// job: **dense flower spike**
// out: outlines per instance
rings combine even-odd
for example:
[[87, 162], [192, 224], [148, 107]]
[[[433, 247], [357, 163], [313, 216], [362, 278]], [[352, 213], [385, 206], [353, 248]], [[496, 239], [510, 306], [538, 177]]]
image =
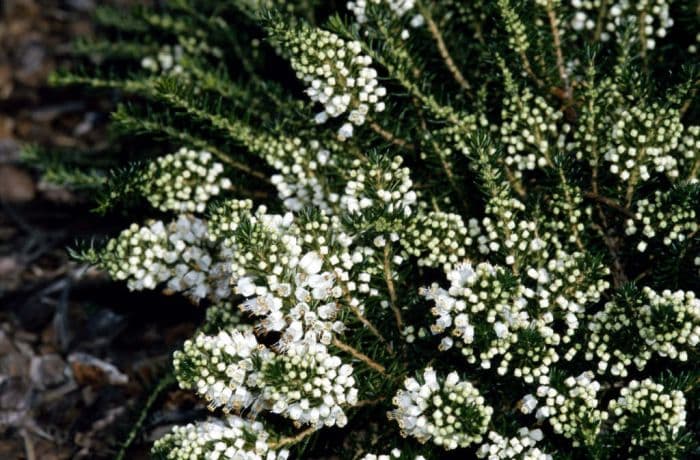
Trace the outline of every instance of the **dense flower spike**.
[[141, 180], [143, 181], [143, 192], [153, 206], [163, 211], [188, 212], [203, 213], [209, 200], [223, 191], [231, 188], [231, 181], [226, 177], [220, 177], [224, 171], [223, 165], [213, 160], [212, 154], [204, 151], [197, 151], [181, 148], [178, 152], [161, 157], [149, 165]]
[[212, 247], [208, 240], [206, 222], [191, 216], [182, 215], [175, 221], [165, 224], [161, 221], [155, 221], [141, 227], [134, 223], [116, 238], [109, 241], [103, 253], [101, 264], [114, 278], [127, 281], [129, 288], [134, 290], [153, 289], [160, 285], [164, 285], [170, 290], [184, 293], [189, 297], [197, 301], [207, 297], [216, 301], [226, 299], [232, 293], [228, 282], [229, 274], [227, 260], [232, 256], [228, 250]]
[[631, 452], [653, 452], [652, 445], [657, 444], [672, 443], [686, 423], [685, 397], [681, 391], [675, 390], [666, 393], [664, 386], [654, 382], [650, 378], [642, 381], [633, 380], [624, 388], [620, 392], [620, 397], [615, 400], [610, 401], [609, 408], [612, 417], [614, 417], [613, 430], [617, 432], [623, 431], [627, 428], [632, 426], [636, 427], [632, 441]]
[[217, 419], [174, 427], [171, 432], [160, 439], [154, 445], [153, 450], [155, 454], [162, 454], [167, 460], [198, 460], [226, 458], [252, 460], [286, 460], [289, 456], [289, 452], [286, 448], [277, 450], [271, 447], [270, 436], [260, 422], [251, 422], [237, 416], [229, 416], [223, 420]]
[[247, 409], [257, 412], [266, 410], [283, 415], [297, 424], [317, 426], [344, 426], [348, 419], [342, 407], [356, 405], [358, 394], [354, 379], [352, 366], [342, 363], [341, 358], [329, 354], [323, 345], [311, 343], [297, 344], [279, 355], [259, 344], [252, 332], [240, 332], [235, 330], [231, 332], [220, 331], [216, 336], [199, 335], [193, 340], [186, 342], [182, 351], [175, 354], [173, 362], [182, 388], [194, 389], [208, 401], [210, 409], [222, 407], [225, 413]]
[[312, 101], [320, 103], [325, 109], [316, 115], [316, 123], [324, 123], [330, 118], [336, 118], [347, 113], [347, 120], [338, 131], [338, 136], [342, 141], [353, 136], [354, 126], [362, 126], [372, 111], [381, 113], [386, 107], [382, 99], [386, 94], [386, 89], [378, 84], [378, 72], [371, 66], [372, 58], [362, 53], [361, 44], [355, 41], [347, 41], [330, 32], [302, 25], [301, 30], [292, 31], [280, 25], [275, 30], [275, 38], [290, 55], [290, 62], [298, 77], [308, 85], [306, 92]]
[[677, 291], [664, 291], [660, 294], [646, 286], [642, 291], [641, 297], [631, 300], [623, 298], [607, 303], [602, 311], [597, 313], [589, 325], [590, 335], [585, 358], [598, 360], [598, 372], [610, 371], [613, 375], [627, 376], [629, 366], [633, 364], [639, 369], [643, 369], [653, 354], [686, 362], [688, 353], [700, 343], [700, 302], [693, 292]]
[[[536, 395], [541, 401], [535, 415], [538, 420], [547, 420], [551, 425], [554, 431], [572, 440], [574, 446], [583, 445], [593, 445], [603, 423], [608, 417], [608, 413], [598, 409], [599, 403], [597, 395], [600, 389], [600, 383], [594, 380], [593, 372], [584, 372], [575, 378], [569, 377], [564, 382], [564, 388], [560, 391], [553, 387], [546, 384], [540, 385], [537, 389]], [[531, 395], [527, 395], [521, 402], [521, 410], [525, 413], [530, 413], [538, 404], [538, 400]]]
[[[697, 416], [697, 352], [700, 341], [700, 233], [700, 128], [697, 80], [691, 69], [699, 38], [696, 2], [661, 0], [472, 0], [354, 0], [342, 3], [313, 0], [179, 0], [120, 19], [108, 15], [107, 28], [119, 41], [114, 50], [97, 47], [106, 68], [96, 76], [55, 77], [129, 95], [114, 117], [122, 131], [138, 133], [149, 147], [146, 166], [120, 168], [128, 177], [96, 169], [76, 176], [83, 185], [109, 183], [99, 199], [100, 211], [149, 201], [153, 214], [172, 214], [171, 221], [139, 220], [100, 249], [88, 248], [81, 254], [133, 289], [156, 289], [185, 295], [207, 309], [202, 325], [173, 357], [179, 386], [200, 396], [216, 418], [175, 429], [154, 447], [159, 456], [176, 459], [350, 457], [371, 460], [428, 460], [455, 457], [548, 459], [561, 455], [577, 458], [685, 458], [695, 448], [684, 421]], [[70, 157], [53, 175], [64, 178], [84, 169], [85, 157]], [[129, 153], [104, 163], [121, 165]]]
[[552, 460], [552, 456], [545, 453], [535, 446], [538, 441], [542, 441], [544, 435], [540, 429], [529, 430], [528, 428], [521, 428], [518, 432], [518, 437], [506, 438], [493, 431], [489, 432], [488, 437], [490, 442], [482, 444], [477, 451], [477, 458], [485, 458], [489, 460], [510, 459], [535, 460]]
[[443, 379], [439, 379], [433, 368], [425, 368], [419, 380], [411, 377], [404, 381], [404, 389], [399, 390], [392, 400], [397, 408], [388, 414], [390, 418], [396, 420], [404, 436], [412, 436], [422, 443], [430, 441], [449, 450], [481, 442], [483, 435], [486, 431], [493, 412], [492, 408], [486, 404], [485, 400], [469, 382], [461, 381], [457, 373], [453, 372]]

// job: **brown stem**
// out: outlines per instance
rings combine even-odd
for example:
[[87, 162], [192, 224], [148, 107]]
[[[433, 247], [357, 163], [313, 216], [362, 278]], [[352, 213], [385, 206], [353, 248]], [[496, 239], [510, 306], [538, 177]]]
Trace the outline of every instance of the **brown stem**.
[[426, 8], [421, 8], [421, 12], [426, 22], [428, 29], [436, 43], [439, 53], [453, 77], [463, 90], [469, 93], [471, 92], [471, 86], [458, 68], [450, 54], [445, 43], [441, 33], [437, 25], [432, 18], [428, 9]]
[[598, 16], [594, 33], [594, 41], [598, 41], [600, 38], [607, 13], [608, 0], [602, 0], [600, 8], [598, 14]]
[[591, 191], [584, 192], [584, 196], [599, 202], [606, 205], [611, 208], [621, 213], [630, 218], [634, 218], [635, 217], [634, 213], [627, 208], [623, 206], [613, 199], [608, 197], [602, 196], [595, 192]]
[[400, 147], [411, 151], [415, 150], [415, 145], [403, 139], [399, 138], [395, 136], [390, 132], [386, 130], [377, 123], [373, 121], [369, 125], [372, 130], [386, 140], [391, 143]]
[[311, 426], [294, 436], [282, 438], [275, 442], [268, 445], [271, 450], [276, 450], [282, 447], [297, 443], [314, 433], [318, 430], [315, 426]]
[[390, 299], [390, 304], [394, 314], [397, 324], [400, 333], [403, 329], [403, 325], [402, 316], [399, 308], [397, 305], [397, 296], [392, 277], [391, 262], [389, 257], [390, 255], [389, 246], [387, 243], [384, 248], [384, 259], [383, 264], [385, 279]]
[[608, 249], [613, 261], [613, 268], [612, 272], [613, 278], [613, 284], [615, 288], [618, 288], [629, 280], [624, 272], [624, 268], [621, 262], [616, 240], [606, 233], [605, 229], [596, 223], [591, 224], [594, 229], [598, 231], [605, 244]]
[[547, 13], [553, 38], [553, 43], [556, 55], [557, 66], [563, 85], [564, 83], [565, 92], [567, 99], [571, 99], [572, 93], [567, 72], [566, 71], [561, 44], [561, 40], [558, 27], [558, 19], [554, 10], [552, 0], [547, 1]]
[[373, 360], [369, 357], [360, 351], [349, 345], [341, 341], [336, 338], [333, 338], [332, 344], [338, 348], [346, 352], [367, 365], [381, 374], [386, 376], [386, 371], [385, 367]]

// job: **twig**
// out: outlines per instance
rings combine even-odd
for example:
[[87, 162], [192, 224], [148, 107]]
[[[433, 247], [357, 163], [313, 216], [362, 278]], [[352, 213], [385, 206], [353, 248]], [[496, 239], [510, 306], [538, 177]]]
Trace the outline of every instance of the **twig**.
[[439, 52], [445, 64], [455, 80], [467, 93], [471, 94], [471, 86], [456, 65], [448, 50], [441, 33], [437, 25], [432, 18], [428, 9], [426, 8], [421, 8], [421, 12], [426, 22], [428, 29], [436, 43]]
[[380, 397], [375, 399], [369, 400], [362, 400], [358, 402], [351, 407], [355, 408], [358, 408], [373, 405], [378, 404], [382, 402], [387, 398], [384, 397]]
[[295, 444], [299, 442], [312, 434], [318, 430], [315, 426], [311, 426], [294, 436], [282, 438], [275, 442], [268, 445], [271, 450], [275, 450], [288, 445]]
[[593, 228], [598, 231], [610, 253], [613, 260], [613, 284], [616, 289], [628, 281], [628, 279], [624, 271], [624, 268], [620, 259], [619, 254], [615, 240], [607, 235], [606, 231], [601, 226], [596, 223], [592, 223]]
[[602, 196], [595, 192], [591, 191], [586, 191], [583, 195], [598, 202], [604, 204], [613, 209], [621, 213], [630, 218], [636, 218], [633, 212], [627, 208], [623, 206], [613, 199], [608, 197]]
[[27, 460], [37, 460], [35, 449], [30, 434], [24, 429], [20, 430], [20, 434], [23, 440]]
[[552, 0], [548, 0], [547, 5], [547, 13], [553, 37], [553, 43], [556, 55], [557, 66], [560, 76], [565, 88], [565, 92], [567, 100], [570, 100], [572, 96], [571, 88], [565, 66], [558, 26], [558, 19], [554, 10]]
[[608, 0], [602, 0], [600, 8], [598, 14], [594, 35], [594, 41], [598, 41], [602, 33], [603, 25], [604, 21], [607, 16], [607, 12]]
[[175, 383], [175, 379], [174, 374], [170, 373], [163, 377], [156, 387], [149, 396], [143, 407], [139, 416], [131, 430], [127, 438], [124, 442], [114, 460], [124, 460], [127, 451], [136, 438], [137, 435], [140, 431], [152, 406], [153, 406], [157, 399], [164, 390]]
[[384, 257], [383, 264], [385, 279], [390, 299], [390, 304], [395, 316], [399, 331], [402, 331], [403, 327], [402, 315], [398, 306], [397, 305], [397, 296], [392, 277], [391, 262], [389, 258], [390, 255], [389, 250], [389, 246], [387, 243], [384, 248]]
[[386, 371], [385, 367], [373, 360], [369, 357], [363, 353], [351, 346], [341, 341], [336, 338], [333, 338], [332, 344], [338, 348], [350, 354], [357, 359], [363, 362], [367, 365], [381, 374], [386, 376]]
[[415, 150], [415, 145], [403, 139], [399, 138], [395, 136], [390, 132], [381, 127], [378, 123], [373, 121], [369, 125], [372, 130], [386, 140], [391, 143], [400, 147], [411, 151]]

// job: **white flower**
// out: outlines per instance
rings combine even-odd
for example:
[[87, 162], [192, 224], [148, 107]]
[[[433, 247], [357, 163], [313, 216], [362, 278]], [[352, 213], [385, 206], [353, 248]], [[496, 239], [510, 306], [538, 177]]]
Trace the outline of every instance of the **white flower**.
[[323, 265], [323, 261], [317, 253], [312, 251], [307, 253], [303, 256], [299, 262], [299, 266], [305, 273], [310, 274], [314, 274], [319, 273]]

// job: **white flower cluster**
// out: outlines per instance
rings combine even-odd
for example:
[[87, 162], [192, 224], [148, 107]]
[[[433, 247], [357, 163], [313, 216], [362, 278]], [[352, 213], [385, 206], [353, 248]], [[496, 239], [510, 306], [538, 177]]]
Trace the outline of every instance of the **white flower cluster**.
[[[512, 254], [519, 254], [519, 258], [507, 256], [505, 262], [512, 266], [512, 270], [486, 263], [462, 265], [446, 273], [451, 283], [449, 290], [441, 289], [437, 284], [420, 292], [437, 305], [431, 310], [438, 319], [431, 329], [437, 335], [451, 328], [451, 335], [443, 338], [440, 348], [444, 350], [454, 345], [454, 336], [459, 338], [457, 344], [471, 364], [478, 362], [482, 368], [492, 368], [492, 358], [503, 356], [496, 369], [501, 376], [511, 368], [514, 375], [530, 383], [549, 373], [550, 366], [561, 358], [556, 347], [568, 343], [579, 328], [587, 305], [597, 302], [610, 285], [605, 278], [610, 271], [598, 262], [590, 266], [582, 253], [569, 254], [562, 250], [549, 251], [544, 240], [538, 238], [537, 226], [534, 222], [518, 220], [512, 209], [518, 210], [521, 203], [510, 199], [503, 208], [497, 203], [493, 204], [495, 212], [499, 212], [507, 222], [506, 226], [498, 226], [488, 217], [483, 220], [486, 231], [477, 238], [482, 252], [497, 252], [502, 246]], [[550, 235], [542, 235], [554, 245], [561, 245]]]
[[215, 302], [223, 300], [230, 296], [229, 275], [227, 260], [231, 257], [230, 252], [212, 246], [209, 241], [206, 222], [191, 216], [181, 214], [176, 221], [165, 224], [161, 221], [153, 221], [144, 226], [132, 225], [107, 243], [101, 263], [111, 276], [118, 280], [126, 280], [129, 288], [133, 290], [153, 289], [164, 282], [169, 290], [180, 292], [197, 301], [207, 297]]
[[[408, 13], [416, 7], [416, 0], [355, 0], [347, 2], [347, 7], [354, 15], [358, 24], [363, 24], [369, 21], [368, 7], [370, 4], [388, 7], [391, 12], [398, 18], [402, 18]], [[420, 14], [416, 14], [411, 17], [410, 23], [411, 27], [416, 28], [421, 27], [425, 22], [424, 17]], [[401, 35], [404, 39], [408, 38], [409, 34], [408, 30], [404, 30]]]
[[358, 23], [364, 23], [368, 21], [367, 12], [367, 7], [369, 3], [377, 5], [384, 4], [398, 17], [403, 17], [408, 12], [412, 10], [415, 6], [415, 0], [356, 0], [347, 2], [347, 7], [355, 16]]
[[678, 147], [683, 130], [678, 110], [666, 108], [654, 103], [647, 108], [636, 106], [620, 112], [617, 119], [613, 124], [611, 144], [603, 156], [610, 164], [610, 171], [626, 182], [648, 181], [653, 172], [665, 173], [672, 178], [679, 176], [678, 162], [672, 152]]
[[159, 73], [175, 75], [179, 75], [183, 73], [183, 68], [181, 64], [184, 53], [182, 46], [178, 45], [172, 46], [168, 45], [163, 46], [155, 57], [151, 56], [144, 57], [141, 61], [141, 67], [153, 73]]
[[397, 448], [393, 448], [389, 454], [379, 454], [379, 455], [371, 453], [366, 454], [358, 460], [390, 460], [394, 459], [407, 460], [425, 460], [425, 457], [421, 455], [409, 456], [403, 454], [401, 450]]
[[534, 445], [545, 437], [540, 429], [530, 430], [524, 426], [518, 430], [518, 437], [506, 438], [494, 431], [490, 431], [487, 437], [490, 442], [485, 443], [480, 446], [476, 453], [478, 458], [485, 458], [489, 460], [511, 459], [532, 460], [552, 460], [552, 456], [545, 453]]
[[503, 119], [500, 129], [501, 138], [506, 150], [505, 163], [515, 169], [514, 174], [519, 178], [522, 171], [553, 166], [550, 151], [555, 147], [564, 147], [565, 135], [570, 129], [569, 125], [564, 123], [560, 126], [563, 113], [549, 105], [545, 99], [539, 96], [535, 97], [530, 90], [526, 89], [520, 94], [515, 95], [505, 101], [502, 115]]
[[404, 381], [404, 389], [399, 390], [392, 401], [397, 408], [387, 414], [390, 419], [396, 420], [403, 436], [413, 436], [422, 444], [430, 440], [437, 445], [449, 450], [481, 442], [483, 434], [486, 432], [493, 410], [475, 388], [469, 382], [461, 381], [457, 373], [453, 372], [440, 382], [436, 373], [432, 368], [428, 367], [423, 372], [421, 382], [411, 376]]
[[371, 66], [372, 60], [369, 56], [362, 54], [361, 43], [354, 41], [347, 41], [330, 32], [321, 29], [304, 26], [302, 30], [282, 30], [279, 39], [290, 54], [291, 65], [299, 78], [309, 85], [306, 92], [312, 101], [320, 103], [325, 109], [315, 117], [317, 123], [325, 123], [329, 118], [336, 118], [347, 113], [347, 122], [340, 127], [338, 134], [340, 141], [352, 137], [355, 126], [363, 126], [371, 110], [382, 112], [385, 108], [385, 104], [382, 100], [386, 93], [386, 89], [379, 85], [377, 71]]
[[143, 181], [142, 191], [152, 206], [163, 211], [190, 212], [203, 213], [210, 199], [231, 188], [232, 182], [226, 177], [221, 177], [224, 171], [224, 167], [221, 163], [214, 161], [211, 153], [204, 151], [195, 151], [183, 147], [178, 152], [160, 157], [150, 164], [140, 179]]
[[255, 413], [266, 410], [285, 416], [298, 425], [327, 426], [344, 426], [348, 421], [342, 407], [356, 405], [358, 393], [355, 383], [352, 366], [342, 363], [340, 358], [329, 354], [325, 346], [313, 343], [296, 344], [278, 355], [259, 343], [251, 332], [222, 331], [215, 336], [200, 335], [186, 342], [182, 351], [176, 352], [173, 360], [181, 387], [195, 390], [208, 401], [210, 410], [221, 407], [226, 412], [250, 409]]
[[182, 350], [175, 352], [173, 362], [181, 387], [185, 389], [193, 389], [207, 400], [210, 410], [221, 407], [225, 413], [233, 411], [238, 412], [255, 404], [260, 405], [255, 384], [260, 380], [259, 369], [255, 368], [255, 359], [270, 359], [270, 352], [259, 345], [255, 336], [251, 332], [229, 331], [222, 330], [217, 335], [211, 336], [200, 334], [184, 343]]
[[618, 399], [610, 401], [609, 409], [614, 419], [613, 430], [618, 431], [624, 430], [629, 426], [637, 427], [633, 435], [632, 446], [639, 448], [644, 448], [649, 444], [657, 442], [663, 443], [673, 441], [674, 438], [686, 424], [686, 399], [681, 391], [676, 390], [666, 393], [663, 385], [653, 382], [650, 378], [642, 381], [632, 380], [627, 387], [623, 388]]
[[282, 349], [305, 340], [318, 340], [326, 345], [330, 344], [333, 334], [340, 333], [345, 329], [343, 323], [335, 319], [339, 310], [338, 300], [343, 294], [343, 289], [335, 282], [339, 272], [344, 274], [343, 270], [333, 271], [322, 271], [323, 261], [318, 253], [311, 251], [299, 256], [297, 267], [298, 271], [287, 282], [268, 280], [267, 285], [258, 286], [252, 277], [238, 278], [236, 293], [250, 298], [241, 305], [242, 310], [264, 319], [258, 325], [265, 332], [281, 332], [282, 336], [278, 344]]
[[286, 460], [289, 456], [289, 451], [285, 449], [273, 449], [269, 434], [260, 422], [251, 422], [240, 417], [231, 415], [223, 419], [213, 419], [202, 422], [192, 423], [182, 426], [176, 426], [166, 435], [155, 442], [153, 449], [154, 453], [159, 453], [169, 460], [211, 460], [228, 459], [251, 460]]
[[453, 344], [453, 337], [459, 338], [458, 345], [471, 364], [479, 361], [482, 368], [490, 368], [492, 359], [499, 355], [504, 355], [517, 340], [517, 331], [529, 325], [529, 316], [524, 309], [526, 302], [522, 295], [522, 288], [517, 282], [509, 281], [505, 268], [481, 262], [475, 266], [469, 263], [465, 263], [446, 274], [451, 286], [447, 292], [435, 284], [429, 289], [425, 289], [421, 292], [427, 299], [435, 301], [435, 306], [431, 311], [437, 318], [430, 330], [435, 334], [439, 334], [451, 328], [451, 337], [447, 336], [442, 339], [441, 350], [449, 349]]
[[652, 202], [648, 199], [641, 199], [636, 201], [634, 219], [627, 219], [625, 231], [628, 236], [637, 234], [641, 226], [641, 239], [636, 247], [639, 252], [644, 252], [651, 241], [657, 240], [668, 246], [676, 242], [682, 243], [687, 240], [689, 236], [697, 232], [699, 227], [697, 215], [694, 209], [685, 207], [672, 202], [668, 196], [659, 191], [655, 191]]
[[593, 372], [587, 371], [575, 378], [571, 376], [564, 381], [566, 389], [562, 392], [547, 384], [542, 384], [537, 388], [536, 397], [532, 395], [526, 395], [521, 402], [521, 412], [528, 414], [537, 409], [535, 416], [540, 421], [547, 420], [555, 432], [571, 439], [574, 446], [593, 444], [601, 428], [601, 424], [608, 418], [608, 413], [598, 409], [599, 401], [597, 395], [600, 389], [600, 384], [595, 380]]
[[334, 172], [341, 169], [343, 157], [339, 155], [333, 155], [331, 149], [327, 148], [315, 139], [305, 142], [300, 137], [274, 136], [258, 133], [249, 133], [245, 138], [246, 146], [252, 151], [257, 153], [271, 166], [279, 172], [271, 176], [271, 181], [278, 191], [279, 197], [288, 210], [296, 212], [305, 207], [314, 207], [327, 214], [331, 214], [338, 199], [338, 194], [330, 189], [327, 178], [324, 173], [329, 170]]
[[302, 147], [291, 150], [290, 154], [295, 155], [293, 165], [280, 168], [280, 174], [271, 175], [271, 181], [276, 187], [280, 198], [287, 209], [295, 213], [306, 207], [313, 207], [327, 213], [331, 213], [332, 203], [338, 199], [337, 194], [328, 193], [327, 187], [324, 183], [325, 179], [321, 176], [313, 173], [316, 169], [321, 168], [329, 162], [330, 152], [322, 148], [318, 142], [314, 141], [310, 146], [310, 151]]
[[[617, 0], [611, 4], [603, 0], [571, 0], [571, 5], [576, 11], [571, 20], [571, 26], [574, 31], [579, 32], [584, 30], [591, 31], [597, 28], [599, 23], [605, 26], [600, 30], [600, 40], [609, 41], [622, 26], [633, 25], [639, 28], [639, 36], [646, 49], [651, 50], [656, 47], [656, 40], [665, 37], [669, 28], [673, 26], [674, 22], [670, 15], [670, 0]], [[599, 12], [605, 12], [604, 18], [597, 17]]]
[[349, 277], [351, 269], [364, 260], [363, 247], [351, 248], [353, 240], [343, 229], [339, 217], [318, 215], [318, 220], [306, 222], [296, 220], [291, 213], [283, 215], [269, 214], [263, 205], [254, 213], [250, 212], [250, 203], [232, 200], [216, 210], [210, 221], [210, 232], [232, 254], [229, 260], [233, 280], [237, 293], [247, 298], [239, 307], [259, 319], [256, 327], [262, 332], [280, 334], [279, 348], [284, 349], [293, 344], [311, 340], [330, 345], [334, 334], [342, 333], [344, 325], [336, 316], [343, 305], [360, 311], [364, 308], [362, 303], [355, 295], [359, 293], [370, 293], [370, 274], [358, 269], [354, 278]]
[[664, 291], [660, 294], [647, 287], [642, 290], [643, 300], [639, 303], [623, 299], [619, 299], [606, 303], [604, 309], [596, 314], [589, 324], [590, 335], [585, 356], [587, 360], [597, 359], [599, 373], [610, 371], [612, 375], [627, 376], [629, 366], [633, 364], [639, 369], [643, 369], [654, 353], [673, 359], [684, 361], [688, 359], [688, 352], [700, 342], [700, 302], [691, 291]]
[[364, 166], [360, 159], [353, 162], [353, 169], [348, 172], [348, 180], [340, 200], [341, 209], [349, 214], [361, 215], [367, 214], [370, 209], [382, 211], [382, 214], [395, 215], [406, 217], [411, 216], [418, 197], [414, 190], [409, 168], [401, 167], [403, 159], [397, 156], [390, 160], [382, 159]]

